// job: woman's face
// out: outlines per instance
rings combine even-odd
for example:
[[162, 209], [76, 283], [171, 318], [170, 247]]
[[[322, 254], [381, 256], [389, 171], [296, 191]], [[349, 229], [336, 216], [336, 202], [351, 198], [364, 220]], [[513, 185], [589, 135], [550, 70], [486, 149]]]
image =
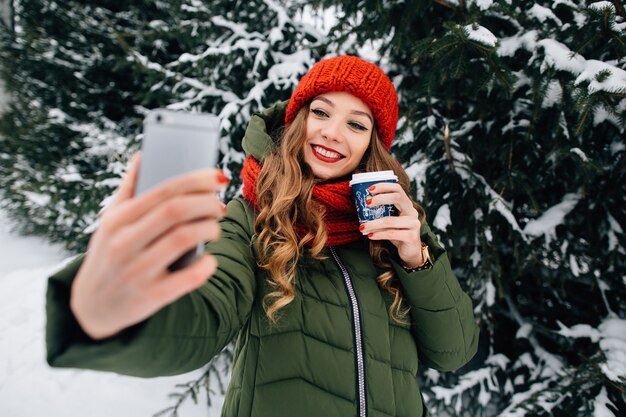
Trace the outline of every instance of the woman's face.
[[366, 104], [356, 97], [346, 92], [330, 92], [319, 95], [311, 102], [306, 124], [306, 140], [304, 150], [304, 160], [310, 167], [315, 177], [325, 180], [337, 178], [350, 174], [356, 169], [369, 145], [374, 124], [372, 113]]

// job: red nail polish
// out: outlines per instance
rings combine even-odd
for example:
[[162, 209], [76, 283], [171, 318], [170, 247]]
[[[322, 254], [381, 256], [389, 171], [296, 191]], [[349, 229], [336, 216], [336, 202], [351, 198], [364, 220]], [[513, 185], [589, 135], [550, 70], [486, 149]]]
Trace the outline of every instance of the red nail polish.
[[221, 171], [217, 173], [216, 177], [217, 181], [221, 184], [226, 184], [230, 182], [230, 178], [225, 175], [222, 171]]
[[367, 188], [369, 189], [366, 190], [370, 191], [374, 191], [375, 190], [375, 186], [373, 185]]
[[373, 233], [370, 233], [366, 236], [369, 238], [371, 238], [373, 235]]
[[359, 230], [362, 231], [363, 231], [365, 227], [366, 226], [362, 224], [362, 225], [359, 226]]
[[372, 197], [368, 196], [366, 199], [366, 205], [369, 205], [367, 206], [371, 205], [372, 201]]

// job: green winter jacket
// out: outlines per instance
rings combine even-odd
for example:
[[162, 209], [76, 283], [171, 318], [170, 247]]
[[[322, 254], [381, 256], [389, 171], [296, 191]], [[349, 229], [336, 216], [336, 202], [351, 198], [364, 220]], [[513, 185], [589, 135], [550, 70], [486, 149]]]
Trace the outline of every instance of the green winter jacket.
[[[82, 255], [49, 279], [47, 295], [47, 360], [51, 366], [95, 369], [143, 377], [163, 376], [187, 372], [205, 365], [231, 341], [236, 340], [231, 382], [227, 391], [222, 416], [233, 417], [407, 416], [417, 417], [426, 415], [417, 379], [418, 363], [441, 370], [455, 370], [467, 362], [476, 352], [478, 336], [470, 298], [462, 291], [451, 269], [446, 253], [426, 223], [422, 227], [422, 239], [428, 244], [435, 259], [433, 269], [408, 273], [393, 259], [392, 263], [410, 309], [411, 325], [399, 325], [390, 319], [388, 312], [392, 297], [378, 286], [375, 279], [379, 272], [370, 259], [365, 238], [352, 244], [326, 249], [324, 261], [314, 261], [306, 257], [299, 262], [296, 281], [297, 297], [284, 309], [277, 325], [269, 325], [262, 304], [263, 297], [268, 292], [267, 273], [256, 266], [254, 223], [255, 211], [247, 201], [237, 198], [228, 203], [228, 214], [222, 221], [222, 238], [206, 245], [206, 249], [217, 257], [220, 267], [205, 285], [164, 308], [147, 320], [103, 341], [92, 341], [80, 328], [69, 308], [70, 287], [82, 261]], [[266, 131], [265, 121], [274, 117], [275, 110], [253, 117], [244, 142], [247, 152], [260, 157], [272, 142]]]

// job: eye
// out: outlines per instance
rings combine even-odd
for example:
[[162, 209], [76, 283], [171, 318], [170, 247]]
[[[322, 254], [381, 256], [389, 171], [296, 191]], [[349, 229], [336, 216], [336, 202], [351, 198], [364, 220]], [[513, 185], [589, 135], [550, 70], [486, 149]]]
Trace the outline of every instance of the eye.
[[367, 131], [368, 129], [364, 126], [359, 123], [355, 122], [350, 122], [347, 124], [351, 127], [356, 130], [363, 131]]
[[324, 117], [328, 117], [328, 115], [324, 110], [318, 109], [311, 109], [311, 112], [315, 114], [316, 116], [324, 118]]

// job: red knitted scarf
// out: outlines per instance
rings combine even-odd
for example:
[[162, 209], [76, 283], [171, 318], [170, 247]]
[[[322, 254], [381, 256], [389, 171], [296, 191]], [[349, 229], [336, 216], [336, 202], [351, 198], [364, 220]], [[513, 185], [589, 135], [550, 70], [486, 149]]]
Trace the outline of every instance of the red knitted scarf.
[[[323, 205], [326, 209], [325, 222], [328, 233], [328, 239], [325, 246], [335, 246], [349, 243], [359, 239], [363, 236], [358, 229], [359, 225], [355, 204], [348, 181], [340, 181], [342, 182], [328, 183], [315, 185], [312, 194], [314, 200]], [[245, 160], [241, 174], [243, 182], [243, 195], [258, 211], [257, 182], [262, 166], [254, 157], [250, 156]], [[296, 231], [302, 239], [309, 229], [300, 224], [296, 224]]]

